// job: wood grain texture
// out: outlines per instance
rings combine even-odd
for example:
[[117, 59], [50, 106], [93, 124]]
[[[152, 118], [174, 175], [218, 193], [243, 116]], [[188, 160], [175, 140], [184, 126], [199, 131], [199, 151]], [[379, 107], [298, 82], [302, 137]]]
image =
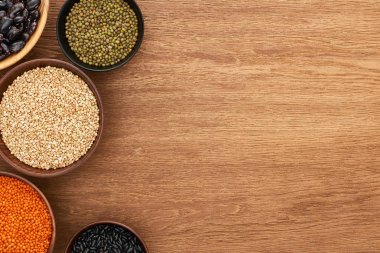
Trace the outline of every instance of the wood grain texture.
[[[112, 219], [128, 224], [140, 233], [153, 253], [309, 252], [342, 252], [369, 253], [380, 252], [380, 168], [380, 2], [373, 0], [240, 0], [234, 1], [216, 0], [139, 0], [139, 4], [145, 17], [146, 25], [145, 40], [139, 53], [127, 66], [111, 73], [89, 73], [96, 83], [104, 102], [105, 112], [105, 129], [102, 141], [93, 157], [78, 171], [56, 179], [42, 180], [32, 179], [46, 194], [56, 214], [58, 233], [55, 253], [62, 252], [73, 233], [88, 223], [103, 219]], [[64, 59], [55, 38], [55, 20], [63, 0], [52, 1], [47, 27], [40, 41], [28, 58], [48, 57]]]

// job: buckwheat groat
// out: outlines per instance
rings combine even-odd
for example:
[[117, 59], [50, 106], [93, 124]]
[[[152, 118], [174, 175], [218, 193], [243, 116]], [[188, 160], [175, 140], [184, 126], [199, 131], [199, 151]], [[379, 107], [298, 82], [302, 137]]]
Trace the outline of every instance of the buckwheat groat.
[[0, 107], [0, 128], [3, 140], [13, 155], [26, 164], [36, 168], [47, 169], [55, 169], [67, 166], [80, 159], [91, 147], [97, 135], [99, 124], [99, 111], [96, 99], [86, 83], [79, 77], [64, 69], [52, 67], [44, 67], [27, 71], [16, 79], [4, 94]]

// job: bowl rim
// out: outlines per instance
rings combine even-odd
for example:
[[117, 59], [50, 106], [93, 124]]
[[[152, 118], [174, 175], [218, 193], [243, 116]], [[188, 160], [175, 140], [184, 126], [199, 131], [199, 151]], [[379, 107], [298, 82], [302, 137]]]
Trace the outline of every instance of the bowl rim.
[[88, 224], [84, 226], [77, 232], [72, 236], [68, 243], [66, 248], [65, 253], [71, 253], [70, 251], [72, 246], [73, 246], [74, 241], [84, 232], [90, 228], [97, 225], [107, 224], [116, 225], [128, 230], [131, 232], [138, 238], [142, 245], [145, 251], [145, 253], [149, 253], [148, 247], [147, 246], [145, 242], [142, 238], [134, 229], [127, 225], [123, 223], [115, 221], [109, 220], [101, 220], [103, 221], [99, 221]]
[[[81, 166], [92, 156], [99, 144], [103, 133], [104, 123], [104, 112], [102, 99], [95, 84], [88, 75], [79, 68], [68, 62], [56, 59], [42, 58], [28, 61], [18, 65], [6, 73], [0, 80], [0, 86], [4, 85], [4, 81], [11, 77], [26, 66], [26, 70], [23, 72], [39, 67], [39, 63], [46, 66], [55, 66], [59, 68], [63, 68], [80, 77], [89, 87], [96, 99], [99, 112], [99, 124], [98, 133], [93, 143], [87, 152], [75, 162], [65, 167], [52, 170], [45, 170], [33, 167], [24, 163], [14, 156], [14, 158], [21, 162], [26, 166], [37, 172], [27, 170], [22, 168], [17, 164], [0, 148], [0, 157], [8, 164], [17, 171], [26, 175], [39, 178], [50, 178], [60, 176], [68, 173], [76, 169]], [[2, 99], [3, 93], [0, 93], [0, 103]], [[0, 132], [0, 138], [2, 138], [1, 131]], [[9, 150], [6, 144], [5, 147]]]
[[51, 237], [50, 245], [47, 252], [52, 253], [54, 249], [56, 238], [56, 225], [55, 218], [52, 207], [51, 206], [48, 200], [42, 191], [35, 185], [24, 177], [11, 173], [10, 172], [0, 171], [0, 176], [3, 176], [17, 179], [28, 185], [34, 189], [39, 195], [43, 200], [49, 211], [50, 217], [51, 217], [52, 229], [52, 239]]
[[[121, 68], [122, 67], [132, 60], [139, 50], [143, 42], [144, 38], [144, 32], [145, 28], [144, 23], [144, 17], [141, 10], [139, 6], [135, 0], [125, 0], [132, 2], [136, 6], [138, 22], [140, 22], [142, 28], [140, 32], [141, 38], [137, 40], [135, 45], [131, 52], [124, 59], [117, 63], [108, 67], [100, 68], [94, 66], [94, 68], [88, 66], [70, 56], [62, 42], [63, 38], [61, 38], [60, 33], [59, 24], [64, 12], [69, 4], [72, 3], [73, 0], [66, 0], [62, 6], [59, 12], [56, 22], [56, 36], [60, 47], [66, 57], [74, 64], [86, 70], [97, 72], [106, 72]], [[141, 20], [138, 18], [141, 17]]]
[[[46, 26], [48, 19], [50, 4], [50, 0], [45, 0], [41, 0], [40, 7], [38, 8], [44, 8], [45, 10], [46, 15], [43, 15], [40, 10], [40, 18], [37, 23], [37, 27], [35, 31], [26, 43], [23, 49], [19, 52], [15, 54], [13, 54], [6, 58], [1, 61], [0, 62], [0, 70], [3, 70], [8, 68], [12, 66], [21, 60], [30, 53], [40, 39], [41, 38]], [[45, 5], [43, 5], [43, 1], [45, 2]]]

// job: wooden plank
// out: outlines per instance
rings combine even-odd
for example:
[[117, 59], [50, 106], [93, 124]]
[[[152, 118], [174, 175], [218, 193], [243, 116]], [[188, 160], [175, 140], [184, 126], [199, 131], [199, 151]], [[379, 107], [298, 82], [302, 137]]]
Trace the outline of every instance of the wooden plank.
[[[109, 73], [89, 73], [97, 84], [104, 102], [106, 120], [104, 137], [95, 155], [85, 166], [66, 176], [47, 180], [31, 179], [44, 191], [51, 202], [57, 217], [58, 236], [55, 252], [63, 252], [70, 237], [82, 226], [101, 219], [117, 220], [134, 227], [145, 239], [151, 251], [156, 253], [304, 252], [380, 252], [378, 229], [380, 224], [380, 142], [380, 2], [373, 0], [307, 0], [303, 1], [261, 0], [214, 1], [208, 0], [140, 0], [139, 4], [145, 16], [146, 26], [145, 39], [139, 54], [125, 68]], [[55, 21], [63, 0], [52, 1], [48, 24], [42, 38], [27, 59], [46, 57], [64, 59], [55, 37]]]

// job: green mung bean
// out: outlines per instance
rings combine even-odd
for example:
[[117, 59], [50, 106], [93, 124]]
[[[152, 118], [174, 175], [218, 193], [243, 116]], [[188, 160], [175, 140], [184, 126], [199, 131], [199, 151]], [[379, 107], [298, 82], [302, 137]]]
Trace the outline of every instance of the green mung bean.
[[117, 63], [126, 58], [133, 48], [137, 40], [138, 32], [138, 23], [136, 15], [127, 3], [123, 0], [108, 0], [104, 1], [94, 0], [82, 0], [73, 6], [67, 18], [66, 25], [66, 34], [70, 47], [81, 61], [90, 65], [106, 67]]

